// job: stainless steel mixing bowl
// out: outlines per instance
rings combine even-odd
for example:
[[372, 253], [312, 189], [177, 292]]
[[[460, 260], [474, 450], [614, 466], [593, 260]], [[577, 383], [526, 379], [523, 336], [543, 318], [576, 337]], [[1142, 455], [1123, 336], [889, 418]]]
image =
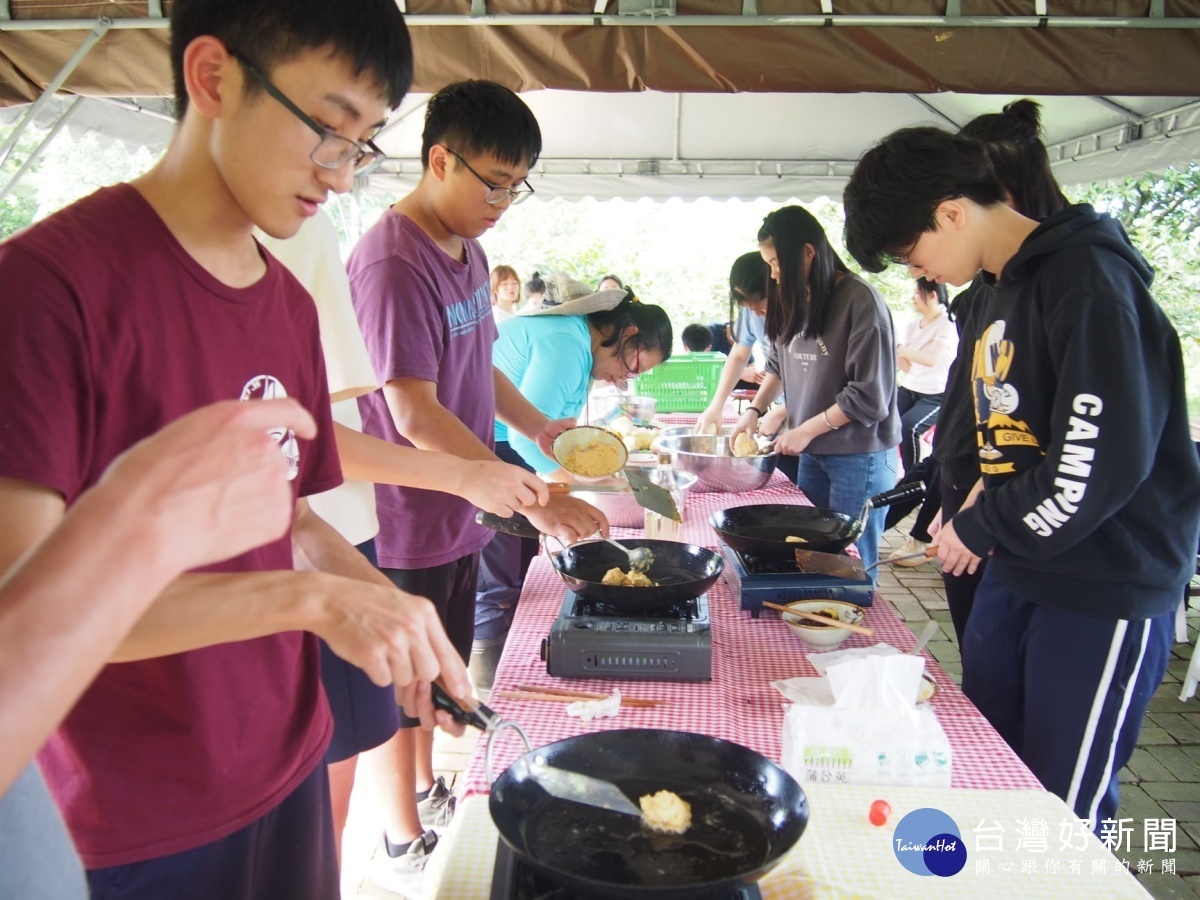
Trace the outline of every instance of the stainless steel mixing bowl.
[[776, 468], [777, 454], [773, 453], [748, 457], [735, 457], [731, 455], [728, 436], [680, 435], [659, 440], [663, 451], [671, 453], [673, 469], [697, 475], [697, 481], [694, 490], [701, 492], [740, 492], [757, 490], [765, 485]]

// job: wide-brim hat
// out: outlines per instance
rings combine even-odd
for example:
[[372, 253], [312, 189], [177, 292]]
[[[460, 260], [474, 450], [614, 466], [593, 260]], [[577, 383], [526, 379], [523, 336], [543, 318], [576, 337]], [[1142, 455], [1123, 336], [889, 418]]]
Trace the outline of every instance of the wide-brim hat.
[[613, 310], [627, 295], [626, 289], [609, 289], [601, 291], [594, 291], [587, 285], [571, 278], [563, 273], [556, 273], [545, 278], [546, 290], [542, 308], [522, 311], [517, 315], [528, 316], [548, 315], [569, 316], [580, 316], [602, 311]]

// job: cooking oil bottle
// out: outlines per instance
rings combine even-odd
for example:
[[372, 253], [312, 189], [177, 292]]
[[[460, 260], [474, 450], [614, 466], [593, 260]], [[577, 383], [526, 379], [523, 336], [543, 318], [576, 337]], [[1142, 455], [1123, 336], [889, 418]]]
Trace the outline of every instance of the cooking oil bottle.
[[[682, 542], [682, 522], [646, 509], [644, 515], [644, 529], [646, 538]], [[671, 458], [669, 453], [660, 453], [653, 477], [654, 483], [667, 490], [671, 494], [682, 519], [683, 507], [682, 496], [675, 478], [675, 474], [671, 466]]]

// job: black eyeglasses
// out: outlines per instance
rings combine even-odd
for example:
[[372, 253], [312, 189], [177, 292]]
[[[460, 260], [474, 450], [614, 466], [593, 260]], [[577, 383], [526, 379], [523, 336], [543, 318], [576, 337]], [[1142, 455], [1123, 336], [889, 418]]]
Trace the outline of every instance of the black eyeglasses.
[[526, 181], [521, 182], [525, 185], [525, 189], [506, 188], [490, 182], [473, 169], [467, 161], [458, 153], [449, 147], [444, 148], [462, 163], [473, 176], [489, 189], [485, 197], [486, 202], [493, 205], [503, 202], [507, 197], [512, 205], [518, 204], [534, 193], [534, 189]]
[[305, 113], [273, 84], [248, 60], [236, 52], [229, 51], [260, 83], [268, 94], [282, 105], [319, 136], [320, 140], [310, 153], [311, 160], [321, 167], [332, 170], [337, 169], [349, 162], [353, 162], [355, 175], [367, 174], [386, 158], [386, 154], [370, 140], [361, 143], [342, 136], [321, 125]]

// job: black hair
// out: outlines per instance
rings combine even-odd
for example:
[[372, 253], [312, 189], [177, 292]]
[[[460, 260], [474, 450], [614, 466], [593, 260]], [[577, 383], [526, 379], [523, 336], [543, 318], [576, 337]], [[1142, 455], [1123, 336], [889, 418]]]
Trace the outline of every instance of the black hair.
[[[673, 331], [669, 316], [661, 307], [640, 302], [631, 290], [627, 288], [625, 297], [613, 310], [593, 312], [587, 315], [587, 320], [601, 335], [600, 346], [616, 348], [616, 352], [621, 359], [626, 359], [630, 348], [661, 351], [664, 363], [672, 355]], [[624, 332], [631, 324], [639, 329], [636, 334], [626, 338]]]
[[879, 272], [914, 245], [923, 232], [935, 230], [937, 205], [948, 199], [965, 198], [985, 207], [1003, 202], [1005, 194], [981, 143], [934, 127], [912, 127], [895, 131], [866, 152], [858, 161], [842, 196], [845, 210], [845, 243], [852, 256], [867, 272]]
[[[801, 206], [787, 206], [767, 215], [757, 235], [760, 244], [769, 240], [773, 242], [780, 274], [780, 282], [769, 289], [765, 333], [773, 341], [789, 342], [801, 330], [814, 337], [821, 337], [827, 319], [838, 274], [848, 272], [847, 268], [830, 243], [822, 227], [815, 217]], [[811, 264], [806, 261], [805, 245], [811, 245], [815, 251]]]
[[1006, 104], [1001, 112], [981, 115], [970, 121], [958, 133], [983, 143], [997, 178], [1008, 194], [1015, 209], [1027, 217], [1041, 220], [1067, 207], [1069, 203], [1052, 172], [1049, 157], [1040, 137], [1040, 104], [1028, 98]]
[[709, 350], [712, 346], [712, 332], [708, 326], [703, 324], [690, 324], [683, 329], [681, 336], [684, 347], [690, 352], [703, 352]]
[[[336, 4], [323, 0], [173, 0], [170, 15], [170, 55], [176, 98], [176, 117], [182, 121], [189, 102], [183, 72], [183, 53], [191, 42], [200, 36], [213, 36], [269, 77], [272, 68], [310, 50], [326, 48], [349, 61], [356, 78], [368, 73], [380, 86], [389, 108], [397, 107], [409, 90], [413, 77], [413, 49], [404, 18], [393, 0], [340, 0]], [[245, 79], [247, 94], [263, 89], [257, 79]]]
[[932, 295], [936, 297], [939, 303], [943, 306], [947, 306], [947, 290], [944, 284], [931, 281], [924, 277], [916, 279], [916, 288], [926, 297]]
[[744, 254], [736, 259], [731, 268], [729, 278], [729, 323], [734, 321], [737, 308], [744, 301], [767, 297], [770, 275], [770, 268], [758, 251]]
[[541, 278], [540, 273], [535, 271], [529, 280], [524, 284], [524, 295], [527, 300], [533, 294], [538, 294], [545, 295], [547, 288], [545, 281]]
[[494, 82], [483, 80], [468, 80], [451, 84], [441, 89], [428, 101], [422, 138], [422, 167], [428, 168], [430, 150], [436, 143], [445, 146], [468, 158], [489, 153], [501, 162], [510, 165], [533, 167], [542, 150], [542, 138], [539, 126], [531, 110], [511, 89]]
[[622, 280], [613, 274], [606, 274], [599, 279], [597, 283], [597, 290], [600, 290], [599, 285], [608, 280], [614, 281], [618, 285], [619, 289], [625, 289], [625, 285]]

